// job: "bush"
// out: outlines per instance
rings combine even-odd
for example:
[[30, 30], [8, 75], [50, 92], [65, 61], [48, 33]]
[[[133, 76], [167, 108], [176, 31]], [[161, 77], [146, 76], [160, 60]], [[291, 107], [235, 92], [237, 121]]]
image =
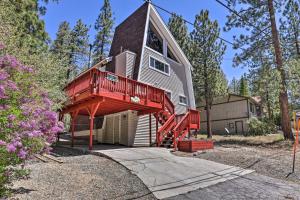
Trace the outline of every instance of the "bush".
[[249, 129], [248, 134], [254, 136], [264, 135], [271, 134], [275, 132], [276, 132], [276, 125], [272, 122], [265, 119], [260, 120], [256, 118], [253, 118], [249, 120], [248, 125], [249, 125]]
[[63, 130], [63, 125], [58, 122], [57, 115], [56, 113], [51, 111], [51, 107], [52, 103], [49, 99], [47, 94], [42, 91], [33, 81], [34, 71], [29, 67], [22, 65], [15, 57], [8, 55], [1, 55], [1, 50], [5, 47], [0, 44], [0, 197], [7, 196], [7, 187], [12, 180], [16, 178], [26, 177], [27, 173], [23, 168], [25, 161], [31, 158], [35, 154], [50, 151], [50, 145], [55, 141], [56, 135], [59, 132]]

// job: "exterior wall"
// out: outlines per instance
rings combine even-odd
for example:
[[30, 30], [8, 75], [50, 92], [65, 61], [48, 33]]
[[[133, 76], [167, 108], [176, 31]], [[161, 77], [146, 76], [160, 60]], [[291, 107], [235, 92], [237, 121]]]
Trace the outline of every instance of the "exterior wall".
[[[247, 125], [248, 117], [248, 108], [247, 106], [249, 105], [247, 99], [242, 100], [237, 98], [230, 98], [231, 102], [223, 103], [222, 104], [220, 100], [218, 104], [212, 106], [211, 110], [212, 128], [213, 133], [220, 134], [224, 134], [226, 133], [225, 128], [227, 128], [231, 134], [235, 134], [235, 133], [239, 134], [246, 133], [248, 129], [248, 123]], [[206, 124], [207, 120], [206, 116], [206, 112], [204, 109], [198, 108], [201, 112], [200, 117], [201, 115], [201, 132], [206, 132], [206, 128], [207, 126]], [[243, 132], [241, 127], [241, 126], [243, 126]]]
[[[179, 63], [173, 61], [154, 51], [147, 47], [145, 47], [142, 62], [142, 66], [140, 74], [139, 81], [146, 83], [165, 90], [171, 92], [172, 94], [171, 100], [175, 106], [176, 114], [182, 114], [186, 112], [188, 106], [180, 105], [179, 102], [179, 95], [187, 96], [186, 97], [189, 105], [187, 82], [185, 74], [185, 66]], [[162, 62], [166, 63], [170, 65], [170, 76], [164, 74], [149, 67], [150, 63], [149, 62], [149, 58], [150, 56]]]
[[[142, 61], [142, 65], [139, 80], [140, 81], [154, 86], [165, 90], [171, 92], [171, 100], [175, 106], [175, 110], [176, 114], [182, 114], [186, 112], [189, 106], [189, 97], [186, 76], [185, 71], [185, 67], [181, 64], [164, 57], [163, 55], [147, 47], [144, 47], [144, 53]], [[137, 129], [134, 144], [134, 146], [149, 146], [149, 115], [146, 116], [140, 116], [138, 120]], [[149, 67], [149, 58], [150, 56], [162, 62], [166, 63], [170, 65], [170, 76], [164, 74]], [[188, 105], [179, 105], [179, 95], [182, 95], [186, 97], [188, 102]], [[155, 132], [156, 126], [154, 117], [152, 117], [152, 141], [155, 141]]]
[[125, 51], [117, 55], [115, 59], [116, 65], [115, 73], [122, 76], [130, 78], [133, 78], [133, 72], [135, 63], [136, 55], [135, 53], [129, 51]]
[[[248, 129], [248, 118], [240, 118], [242, 119], [229, 120], [213, 121], [212, 124], [212, 130], [213, 134], [227, 134], [226, 130], [225, 129], [226, 127], [229, 131], [229, 134], [242, 134], [247, 133]], [[201, 122], [200, 127], [201, 125], [201, 130], [199, 130], [203, 133], [207, 133], [206, 132], [207, 125], [206, 122]], [[242, 123], [244, 132], [241, 130], [240, 125], [237, 129], [236, 124], [237, 123]]]

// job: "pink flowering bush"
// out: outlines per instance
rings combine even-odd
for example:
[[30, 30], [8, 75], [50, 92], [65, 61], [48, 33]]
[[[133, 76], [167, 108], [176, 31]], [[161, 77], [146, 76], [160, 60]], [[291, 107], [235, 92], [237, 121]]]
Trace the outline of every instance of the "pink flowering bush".
[[50, 151], [50, 145], [55, 141], [56, 135], [59, 132], [63, 130], [63, 124], [59, 123], [55, 112], [51, 111], [51, 106], [52, 104], [47, 94], [42, 91], [39, 87], [32, 82], [34, 74], [32, 68], [23, 65], [13, 56], [1, 54], [4, 47], [0, 43], [0, 193], [0, 197], [4, 195], [7, 186], [13, 178], [19, 177], [23, 174], [22, 169], [18, 166], [22, 166], [26, 160], [30, 159], [35, 154]]

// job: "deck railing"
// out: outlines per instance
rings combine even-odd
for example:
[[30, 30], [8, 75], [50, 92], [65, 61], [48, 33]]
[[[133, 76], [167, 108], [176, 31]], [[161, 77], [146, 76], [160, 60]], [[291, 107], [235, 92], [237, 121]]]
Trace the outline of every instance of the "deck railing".
[[151, 101], [157, 103], [164, 104], [164, 99], [165, 97], [164, 90], [155, 87], [121, 76], [115, 74], [110, 72], [104, 72], [94, 68], [86, 72], [78, 77], [67, 85], [65, 89], [67, 93], [71, 100], [76, 101], [76, 98], [82, 94], [88, 92], [92, 95], [97, 95], [104, 91], [107, 92], [123, 94], [125, 98], [126, 96], [133, 97], [137, 97], [146, 102]]

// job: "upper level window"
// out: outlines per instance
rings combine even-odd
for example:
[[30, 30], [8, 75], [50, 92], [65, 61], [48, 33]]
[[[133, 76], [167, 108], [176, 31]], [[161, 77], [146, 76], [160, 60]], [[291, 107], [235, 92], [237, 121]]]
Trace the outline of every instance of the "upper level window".
[[152, 68], [161, 72], [168, 75], [170, 74], [169, 67], [169, 65], [157, 60], [152, 57], [150, 57], [150, 68]]
[[184, 96], [179, 96], [179, 104], [186, 105], [187, 105], [187, 98]]
[[160, 53], [163, 54], [163, 40], [155, 29], [152, 23], [150, 21], [149, 25], [147, 37], [147, 41], [146, 45], [151, 48]]
[[168, 46], [167, 49], [167, 57], [177, 62], [178, 62], [176, 58]]
[[167, 91], [165, 91], [166, 96], [171, 100], [171, 96], [172, 96], [171, 92]]

